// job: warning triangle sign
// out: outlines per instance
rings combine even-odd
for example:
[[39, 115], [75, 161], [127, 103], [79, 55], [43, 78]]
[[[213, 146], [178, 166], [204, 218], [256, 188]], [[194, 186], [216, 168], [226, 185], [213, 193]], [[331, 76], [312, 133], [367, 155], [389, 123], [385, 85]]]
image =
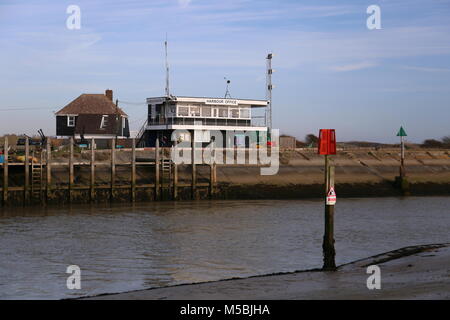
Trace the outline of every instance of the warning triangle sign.
[[335, 191], [333, 187], [331, 187], [326, 197], [326, 205], [335, 205], [336, 201], [336, 195]]
[[335, 191], [333, 187], [331, 187], [328, 193], [328, 196], [336, 196], [336, 195]]

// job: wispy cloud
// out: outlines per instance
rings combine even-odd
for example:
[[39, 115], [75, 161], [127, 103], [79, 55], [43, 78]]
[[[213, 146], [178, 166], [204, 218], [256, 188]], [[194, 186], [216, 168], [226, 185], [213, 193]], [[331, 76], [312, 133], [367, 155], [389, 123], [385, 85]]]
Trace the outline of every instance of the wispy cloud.
[[178, 4], [182, 7], [184, 8], [188, 6], [191, 2], [191, 0], [178, 0]]
[[[40, 0], [34, 5], [28, 0], [0, 0], [0, 93], [4, 104], [18, 105], [59, 106], [82, 92], [101, 92], [107, 87], [113, 88], [118, 98], [127, 101], [141, 101], [149, 96], [160, 94], [164, 91], [164, 37], [168, 33], [172, 86], [176, 94], [222, 95], [223, 75], [233, 79], [233, 94], [251, 97], [264, 96], [265, 55], [270, 51], [276, 54], [274, 61], [277, 104], [281, 106], [274, 115], [287, 130], [291, 126], [293, 133], [299, 128], [297, 120], [313, 117], [314, 106], [333, 106], [346, 108], [351, 115], [359, 105], [361, 96], [368, 97], [375, 103], [382, 91], [396, 93], [392, 104], [405, 107], [415, 105], [418, 113], [410, 116], [421, 120], [429, 114], [428, 105], [448, 110], [450, 75], [450, 34], [448, 1], [399, 0], [379, 1], [382, 9], [383, 29], [370, 31], [366, 28], [365, 21], [367, 17], [365, 5], [353, 0], [341, 0], [337, 6], [329, 0], [282, 1], [264, 0], [103, 0], [76, 0], [82, 11], [82, 30], [68, 31], [65, 25], [67, 1]], [[380, 115], [395, 120], [391, 106], [387, 104], [373, 113], [367, 112], [365, 120]], [[14, 130], [13, 121], [0, 117], [0, 130]], [[346, 126], [349, 118], [341, 116], [334, 119], [336, 125]], [[54, 122], [42, 116], [42, 121], [48, 123], [48, 131], [54, 130]], [[135, 115], [145, 117], [145, 109], [136, 108]], [[430, 130], [438, 130], [436, 123], [428, 122]], [[299, 108], [293, 103], [313, 106], [309, 108]], [[375, 71], [369, 78], [364, 70]], [[329, 88], [330, 94], [323, 95], [324, 88]], [[338, 78], [339, 88], [334, 85]]]
[[416, 71], [425, 72], [450, 72], [450, 68], [443, 68], [427, 67], [409, 66], [402, 66], [403, 69]]
[[349, 64], [344, 65], [336, 66], [331, 67], [330, 69], [337, 72], [344, 72], [360, 70], [369, 68], [374, 67], [378, 64], [375, 63], [373, 62], [361, 62], [357, 63]]

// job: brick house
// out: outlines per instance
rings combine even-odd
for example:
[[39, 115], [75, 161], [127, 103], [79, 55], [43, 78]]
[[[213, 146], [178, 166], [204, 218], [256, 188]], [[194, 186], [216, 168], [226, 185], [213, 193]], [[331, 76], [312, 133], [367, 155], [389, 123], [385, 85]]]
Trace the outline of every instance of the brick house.
[[83, 94], [78, 97], [56, 113], [56, 135], [59, 137], [73, 137], [77, 140], [82, 138], [89, 139], [95, 138], [97, 144], [103, 140], [109, 140], [112, 138], [129, 138], [130, 134], [128, 119], [127, 114], [118, 107], [118, 103], [113, 102], [113, 90], [106, 90], [104, 94]]

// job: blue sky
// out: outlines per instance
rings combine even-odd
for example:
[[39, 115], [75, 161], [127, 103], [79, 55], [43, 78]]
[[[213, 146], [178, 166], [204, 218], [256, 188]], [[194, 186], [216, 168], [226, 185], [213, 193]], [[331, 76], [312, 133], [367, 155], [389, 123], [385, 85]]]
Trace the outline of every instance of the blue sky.
[[[450, 0], [331, 1], [311, 0], [303, 1], [231, 0], [223, 1], [209, 0], [49, 1], [0, 0], [0, 133], [34, 133], [41, 127], [49, 135], [56, 133], [53, 111], [58, 110], [82, 93], [102, 93], [107, 88], [113, 89], [115, 97], [124, 102], [120, 106], [129, 114], [132, 129], [137, 129], [146, 117], [145, 97], [164, 95], [164, 39], [168, 33], [172, 93], [177, 95], [208, 96], [223, 96], [225, 91], [224, 76], [231, 80], [231, 95], [236, 98], [265, 98], [265, 57], [269, 51], [274, 53], [273, 125], [283, 132], [302, 138], [308, 133], [317, 133], [319, 128], [336, 128], [339, 141], [358, 140], [396, 142], [395, 133], [401, 124], [405, 127], [410, 141], [419, 142], [427, 138], [439, 138], [450, 133]], [[73, 4], [81, 8], [81, 30], [69, 30], [66, 26], [66, 8]], [[381, 7], [381, 30], [367, 30], [367, 7], [373, 3]]]

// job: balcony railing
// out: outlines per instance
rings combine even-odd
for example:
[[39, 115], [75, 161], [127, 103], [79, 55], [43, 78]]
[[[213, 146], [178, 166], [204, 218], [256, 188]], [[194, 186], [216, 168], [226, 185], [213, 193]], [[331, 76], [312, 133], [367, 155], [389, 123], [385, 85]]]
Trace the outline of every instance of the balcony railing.
[[154, 119], [148, 118], [148, 126], [157, 125], [194, 125], [217, 126], [241, 126], [245, 127], [258, 126], [262, 126], [259, 121], [239, 119], [219, 119], [215, 118], [211, 119], [206, 118], [158, 118]]

